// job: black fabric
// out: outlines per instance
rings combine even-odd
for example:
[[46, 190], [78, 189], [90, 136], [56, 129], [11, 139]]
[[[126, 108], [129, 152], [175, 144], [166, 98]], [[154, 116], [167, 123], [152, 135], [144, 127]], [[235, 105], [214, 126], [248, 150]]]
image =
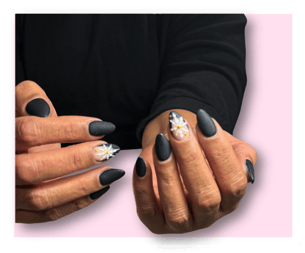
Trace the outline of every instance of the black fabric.
[[115, 124], [116, 131], [106, 136], [104, 140], [118, 145], [123, 149], [131, 149], [140, 148], [143, 131], [149, 121], [164, 111], [171, 109], [185, 109], [195, 113], [200, 108], [204, 109], [227, 131], [232, 133], [238, 117], [246, 84], [245, 59], [245, 45], [244, 30], [247, 18], [241, 14], [89, 14], [16, 14], [16, 85], [23, 80], [31, 80], [37, 82], [44, 90], [54, 105], [58, 115], [79, 115], [96, 117]]

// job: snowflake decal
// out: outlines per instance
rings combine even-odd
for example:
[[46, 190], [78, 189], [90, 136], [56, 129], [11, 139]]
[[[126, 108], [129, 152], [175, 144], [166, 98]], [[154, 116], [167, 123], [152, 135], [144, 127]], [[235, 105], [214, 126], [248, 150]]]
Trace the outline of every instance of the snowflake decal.
[[178, 136], [178, 137], [182, 138], [188, 134], [189, 130], [187, 124], [181, 115], [178, 115], [177, 113], [173, 113], [170, 115], [172, 115], [169, 120], [170, 121], [171, 131], [173, 132], [174, 136]]
[[115, 156], [120, 150], [121, 149], [113, 148], [112, 144], [103, 144], [103, 145], [96, 147], [95, 151], [96, 153], [96, 155], [100, 161], [105, 160], [109, 160], [110, 158]]

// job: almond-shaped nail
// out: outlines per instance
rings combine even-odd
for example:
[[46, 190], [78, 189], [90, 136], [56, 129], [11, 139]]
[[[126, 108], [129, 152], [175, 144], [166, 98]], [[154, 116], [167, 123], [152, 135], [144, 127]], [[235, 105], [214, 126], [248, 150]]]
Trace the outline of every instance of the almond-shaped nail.
[[111, 183], [119, 179], [125, 175], [125, 171], [124, 170], [116, 169], [108, 169], [101, 174], [99, 178], [100, 180], [100, 184], [102, 185], [106, 185]]
[[169, 119], [170, 129], [172, 134], [174, 138], [178, 140], [182, 140], [186, 138], [189, 134], [189, 128], [186, 122], [182, 116], [178, 113], [175, 111], [171, 111], [169, 115]]
[[163, 133], [159, 133], [156, 138], [155, 147], [156, 152], [157, 156], [160, 161], [164, 161], [168, 159], [170, 157], [171, 153], [171, 148], [169, 143], [167, 139], [164, 135]]
[[120, 151], [120, 147], [119, 146], [114, 144], [109, 144], [109, 143], [107, 144], [103, 144], [98, 146], [94, 148], [94, 156], [96, 161], [101, 162], [107, 160], [108, 160], [113, 157]]
[[110, 122], [102, 121], [94, 121], [89, 124], [89, 133], [94, 136], [98, 136], [105, 135], [109, 134], [115, 131], [116, 128], [114, 124]]
[[41, 117], [45, 117], [49, 116], [50, 112], [50, 108], [48, 104], [44, 99], [40, 98], [37, 98], [32, 100], [27, 104], [26, 109], [27, 113], [30, 115]]
[[215, 135], [217, 131], [216, 127], [212, 119], [206, 111], [202, 109], [199, 109], [197, 112], [197, 121], [200, 129], [203, 135], [207, 137], [211, 137]]
[[139, 177], [144, 177], [146, 174], [146, 165], [144, 159], [140, 156], [139, 156], [136, 162], [136, 172]]
[[254, 168], [252, 162], [250, 160], [246, 159], [245, 164], [246, 167], [248, 171], [250, 179], [250, 181], [253, 185], [255, 179], [254, 172]]
[[108, 186], [104, 188], [91, 194], [90, 193], [90, 197], [93, 201], [94, 200], [100, 197], [104, 194], [109, 190], [110, 186]]

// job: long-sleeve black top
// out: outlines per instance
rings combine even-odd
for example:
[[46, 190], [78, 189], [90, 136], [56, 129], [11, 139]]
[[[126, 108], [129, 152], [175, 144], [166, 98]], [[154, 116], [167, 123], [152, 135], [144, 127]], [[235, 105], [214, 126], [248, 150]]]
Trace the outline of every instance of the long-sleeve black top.
[[116, 131], [106, 136], [104, 140], [118, 145], [123, 149], [141, 148], [141, 140], [144, 129], [148, 122], [163, 112], [170, 109], [185, 109], [195, 113], [200, 108], [205, 110], [227, 131], [232, 133], [238, 117], [246, 84], [245, 57], [245, 33], [246, 17], [242, 15], [228, 14], [80, 14], [16, 14], [16, 85], [24, 80], [32, 80], [39, 84], [53, 103], [58, 115], [79, 115], [96, 117], [116, 124]]

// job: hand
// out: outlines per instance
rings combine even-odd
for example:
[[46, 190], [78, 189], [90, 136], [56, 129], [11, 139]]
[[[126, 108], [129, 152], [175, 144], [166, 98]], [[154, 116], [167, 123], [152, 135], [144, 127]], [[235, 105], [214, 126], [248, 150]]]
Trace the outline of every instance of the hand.
[[255, 150], [247, 144], [237, 139], [222, 129], [218, 123], [203, 110], [199, 110], [197, 114], [197, 123], [194, 129], [176, 112], [172, 111], [164, 134], [158, 134], [155, 142], [144, 147], [136, 163], [133, 178], [133, 185], [138, 217], [153, 233], [161, 234], [166, 233], [181, 233], [193, 231], [211, 226], [215, 221], [235, 210], [239, 204], [246, 191], [247, 181], [254, 181], [253, 165], [257, 159]]
[[[16, 117], [15, 121], [16, 137], [16, 222], [27, 223], [33, 223], [57, 220], [62, 217], [89, 205], [108, 190], [111, 183], [124, 175], [124, 170], [112, 169], [108, 166], [96, 168], [81, 174], [60, 178], [62, 176], [99, 164], [117, 154], [120, 150], [118, 146], [98, 140], [116, 129], [112, 123], [102, 121], [96, 118], [76, 116], [57, 116], [55, 109], [43, 90], [35, 82], [25, 81], [16, 86]], [[62, 148], [60, 143], [74, 143], [83, 141], [83, 143]]]

